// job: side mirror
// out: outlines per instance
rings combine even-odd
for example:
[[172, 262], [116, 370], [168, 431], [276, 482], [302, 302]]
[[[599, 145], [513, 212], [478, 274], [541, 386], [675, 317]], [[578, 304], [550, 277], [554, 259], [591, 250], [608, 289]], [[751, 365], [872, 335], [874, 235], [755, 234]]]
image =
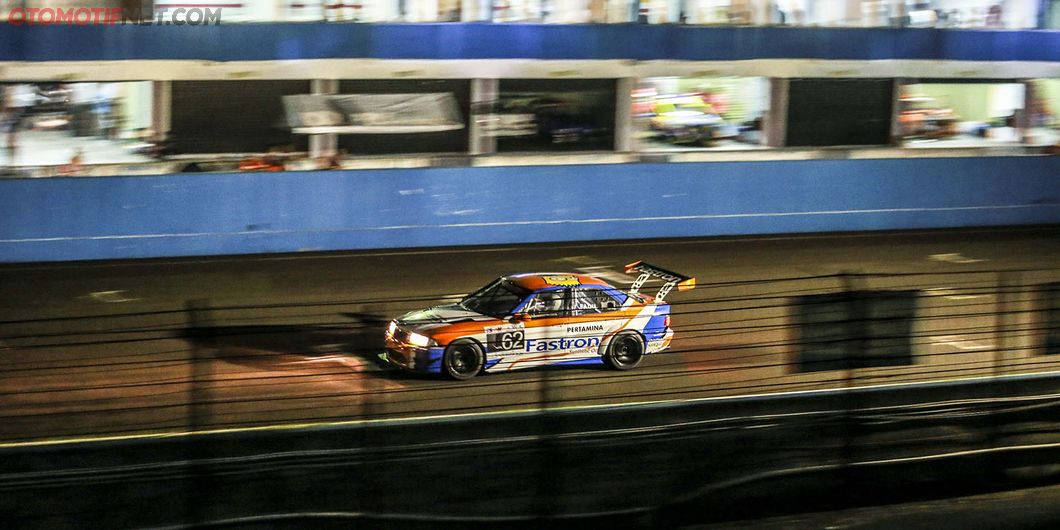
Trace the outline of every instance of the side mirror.
[[533, 317], [528, 313], [523, 312], [512, 315], [511, 320], [513, 322], [523, 322], [531, 320]]

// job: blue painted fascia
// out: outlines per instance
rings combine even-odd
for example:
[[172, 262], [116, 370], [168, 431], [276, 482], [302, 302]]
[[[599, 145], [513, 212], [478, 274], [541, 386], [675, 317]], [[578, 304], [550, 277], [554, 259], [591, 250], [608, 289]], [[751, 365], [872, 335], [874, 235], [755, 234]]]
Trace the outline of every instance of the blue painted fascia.
[[557, 25], [473, 23], [427, 24], [266, 23], [205, 26], [28, 26], [0, 25], [0, 61], [88, 61], [157, 60], [264, 61], [342, 58], [359, 59], [409, 59], [432, 60], [471, 59], [639, 60], [733, 61], [756, 59], [1005, 61], [1060, 62], [1060, 30], [979, 30], [864, 28], [723, 27], [623, 24], [601, 25]]

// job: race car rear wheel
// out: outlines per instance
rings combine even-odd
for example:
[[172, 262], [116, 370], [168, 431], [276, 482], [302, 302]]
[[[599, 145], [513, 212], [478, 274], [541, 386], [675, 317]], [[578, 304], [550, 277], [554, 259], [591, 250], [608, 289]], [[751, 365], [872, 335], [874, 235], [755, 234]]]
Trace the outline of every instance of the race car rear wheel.
[[619, 370], [629, 370], [634, 368], [639, 365], [643, 358], [645, 349], [643, 341], [639, 335], [635, 333], [623, 333], [614, 337], [609, 346], [608, 351], [604, 358], [605, 363], [610, 367]]
[[485, 357], [483, 351], [474, 341], [464, 339], [455, 341], [446, 348], [442, 362], [442, 368], [445, 375], [455, 380], [467, 380], [477, 375], [482, 369], [485, 362]]

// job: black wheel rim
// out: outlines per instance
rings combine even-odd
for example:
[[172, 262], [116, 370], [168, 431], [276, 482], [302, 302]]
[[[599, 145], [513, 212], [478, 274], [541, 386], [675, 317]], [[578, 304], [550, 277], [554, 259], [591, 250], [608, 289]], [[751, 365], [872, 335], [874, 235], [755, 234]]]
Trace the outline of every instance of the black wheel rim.
[[627, 365], [636, 363], [642, 355], [640, 344], [635, 338], [628, 336], [622, 336], [615, 345], [614, 353], [613, 357], [616, 362], [623, 365]]
[[480, 360], [477, 351], [473, 348], [469, 346], [460, 346], [453, 350], [449, 357], [449, 367], [455, 373], [461, 375], [467, 375], [475, 373], [479, 368]]

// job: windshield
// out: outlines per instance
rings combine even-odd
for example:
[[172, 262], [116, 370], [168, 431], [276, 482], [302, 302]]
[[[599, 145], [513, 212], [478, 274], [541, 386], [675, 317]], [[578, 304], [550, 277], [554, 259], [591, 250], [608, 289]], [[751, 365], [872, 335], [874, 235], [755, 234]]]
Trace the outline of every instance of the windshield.
[[468, 310], [493, 317], [500, 318], [510, 314], [530, 292], [512, 284], [504, 279], [499, 279], [464, 298], [459, 304]]

